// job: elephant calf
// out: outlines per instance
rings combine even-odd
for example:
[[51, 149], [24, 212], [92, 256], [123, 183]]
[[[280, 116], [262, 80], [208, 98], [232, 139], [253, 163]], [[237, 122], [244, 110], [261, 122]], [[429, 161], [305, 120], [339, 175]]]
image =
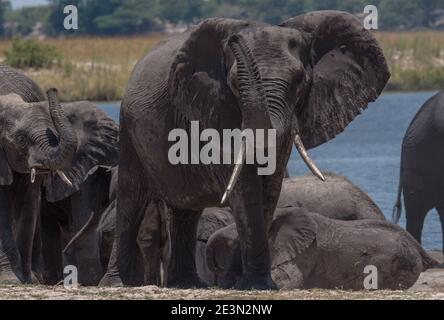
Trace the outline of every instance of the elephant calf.
[[[357, 220], [366, 219], [385, 220], [384, 215], [370, 197], [346, 178], [342, 176], [327, 172], [323, 174], [325, 178], [325, 182], [320, 181], [314, 176], [310, 174], [298, 177], [284, 179], [282, 189], [277, 207], [303, 207], [312, 212], [317, 212], [327, 217], [342, 220]], [[234, 219], [231, 215], [231, 209], [227, 208], [206, 208], [203, 213], [198, 224], [196, 251], [196, 264], [199, 277], [208, 284], [215, 284], [214, 274], [208, 268], [205, 253], [206, 244], [211, 235], [218, 230], [233, 223]]]
[[[270, 231], [269, 239], [272, 261], [272, 276], [279, 289], [313, 288], [355, 290], [365, 290], [366, 266], [376, 266], [377, 288], [394, 290], [409, 288], [415, 283], [421, 272], [439, 263], [429, 256], [414, 238], [401, 228], [386, 221], [372, 220], [342, 221], [325, 217], [302, 208], [277, 208]], [[234, 224], [217, 231], [208, 240], [206, 251], [209, 270], [214, 272], [218, 285], [231, 286], [241, 274], [238, 235]]]

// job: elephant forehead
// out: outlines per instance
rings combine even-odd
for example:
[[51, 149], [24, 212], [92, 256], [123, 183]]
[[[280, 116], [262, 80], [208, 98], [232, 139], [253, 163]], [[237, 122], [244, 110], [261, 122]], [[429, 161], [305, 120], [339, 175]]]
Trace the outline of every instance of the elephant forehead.
[[248, 44], [252, 50], [256, 47], [260, 47], [261, 45], [265, 45], [266, 47], [261, 49], [266, 49], [267, 47], [271, 47], [278, 48], [282, 45], [287, 46], [288, 41], [292, 40], [292, 45], [302, 45], [305, 41], [300, 31], [295, 29], [284, 28], [271, 26], [266, 26], [268, 27], [258, 28], [253, 30], [249, 30], [241, 31], [239, 34], [243, 36]]

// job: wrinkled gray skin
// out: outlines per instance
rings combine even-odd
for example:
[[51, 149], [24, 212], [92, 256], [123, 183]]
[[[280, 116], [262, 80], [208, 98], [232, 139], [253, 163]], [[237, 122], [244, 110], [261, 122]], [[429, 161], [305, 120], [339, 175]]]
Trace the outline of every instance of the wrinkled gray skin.
[[[67, 265], [73, 265], [77, 267], [79, 284], [84, 285], [97, 285], [106, 270], [106, 265], [102, 264], [100, 233], [94, 229], [85, 236], [78, 245], [74, 247], [68, 252], [61, 251], [84, 226], [89, 224], [98, 225], [100, 217], [115, 198], [115, 180], [113, 186], [113, 178], [117, 170], [102, 166], [96, 166], [89, 172], [87, 177], [81, 185], [79, 190], [69, 197], [53, 203], [42, 199], [41, 217], [42, 221], [42, 263], [43, 283], [53, 285], [63, 279], [63, 267]], [[110, 161], [114, 156], [114, 162], [117, 162], [117, 145], [114, 151], [110, 151]]]
[[444, 92], [440, 92], [427, 101], [418, 112], [407, 129], [402, 145], [400, 178], [397, 202], [394, 209], [394, 219], [397, 224], [402, 213], [401, 193], [404, 197], [406, 220], [406, 228], [420, 244], [425, 217], [428, 212], [434, 208], [438, 211], [440, 217], [443, 240], [444, 240], [444, 146]]
[[[331, 173], [324, 173], [326, 180], [324, 183], [312, 175], [307, 175], [284, 179], [282, 189], [277, 207], [279, 208], [288, 207], [302, 207], [311, 212], [317, 212], [322, 215], [333, 219], [346, 220], [360, 220], [364, 219], [385, 220], [384, 215], [374, 202], [361, 190], [346, 178], [342, 176]], [[199, 222], [198, 227], [196, 250], [196, 264], [199, 277], [206, 283], [210, 285], [215, 284], [214, 273], [208, 268], [205, 254], [207, 241], [216, 231], [233, 223], [234, 221], [229, 208], [207, 208], [204, 211]]]
[[[38, 86], [20, 72], [6, 66], [0, 66], [0, 240], [0, 283], [28, 283], [32, 281], [32, 268], [36, 273], [40, 272], [38, 259], [40, 247], [39, 217], [41, 198], [43, 196], [50, 201], [56, 201], [69, 196], [78, 190], [87, 172], [99, 162], [103, 162], [106, 149], [109, 145], [106, 141], [116, 141], [115, 128], [111, 135], [107, 125], [103, 131], [102, 126], [97, 124], [110, 119], [104, 113], [89, 102], [77, 102], [60, 104], [57, 97], [57, 91], [53, 89], [48, 91], [48, 103]], [[71, 187], [58, 176], [57, 171], [63, 172], [71, 182]], [[34, 183], [31, 182], [31, 169], [35, 169], [36, 173]], [[41, 195], [42, 185], [45, 189]]]
[[324, 174], [325, 178], [325, 182], [319, 180], [312, 175], [305, 175], [284, 180], [281, 193], [279, 198], [278, 207], [301, 206], [312, 212], [316, 212], [330, 218], [342, 220], [353, 220], [372, 219], [385, 220], [385, 216], [379, 208], [368, 195], [346, 178], [342, 176], [327, 172]]
[[[377, 268], [378, 289], [396, 290], [409, 288], [416, 282], [421, 272], [435, 266], [439, 263], [428, 255], [416, 240], [408, 233], [401, 228], [388, 222], [380, 220], [368, 220], [344, 221], [327, 218], [316, 213], [309, 212], [303, 208], [278, 208], [271, 226], [269, 242], [272, 261], [272, 276], [279, 289], [302, 289], [319, 288], [326, 289], [363, 290], [368, 271], [364, 272], [366, 266], [373, 266]], [[215, 273], [216, 282], [225, 287], [230, 287], [240, 275], [239, 242], [236, 228], [233, 224], [218, 231], [210, 237], [207, 246], [207, 256], [209, 268]], [[231, 273], [228, 277], [225, 271], [229, 269]]]
[[[176, 128], [189, 129], [191, 121], [199, 121], [201, 128], [214, 128], [222, 135], [222, 129], [276, 129], [276, 172], [269, 176], [258, 176], [258, 164], [244, 165], [226, 204], [232, 208], [241, 239], [243, 276], [237, 285], [239, 289], [267, 289], [275, 287], [271, 279], [267, 232], [279, 197], [282, 181], [294, 138], [297, 132], [308, 149], [328, 141], [344, 130], [348, 123], [379, 96], [390, 76], [382, 51], [376, 41], [354, 16], [341, 12], [315, 12], [290, 19], [279, 26], [247, 21], [224, 19], [208, 19], [193, 28], [158, 45], [137, 63], [129, 81], [121, 109], [120, 152], [116, 239], [107, 273], [102, 280], [101, 285], [125, 285], [160, 284], [159, 210], [146, 209], [154, 202], [163, 202], [174, 211], [171, 216], [171, 254], [166, 271], [166, 285], [173, 287], [191, 287], [200, 285], [195, 266], [195, 249], [197, 224], [202, 210], [207, 207], [219, 206], [234, 167], [230, 165], [172, 165], [168, 159], [168, 151], [175, 142], [167, 140], [169, 133]], [[133, 278], [136, 256], [141, 244], [145, 277], [143, 282]], [[138, 243], [137, 236], [142, 219], [148, 224], [149, 242]]]

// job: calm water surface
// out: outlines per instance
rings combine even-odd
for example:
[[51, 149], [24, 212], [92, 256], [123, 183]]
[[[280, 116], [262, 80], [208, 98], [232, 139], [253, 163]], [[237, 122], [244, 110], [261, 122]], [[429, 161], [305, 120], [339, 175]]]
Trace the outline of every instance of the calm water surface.
[[[354, 183], [367, 192], [383, 211], [387, 218], [391, 218], [392, 208], [395, 202], [398, 185], [400, 160], [401, 142], [408, 125], [424, 102], [432, 96], [435, 92], [426, 92], [422, 93], [389, 93], [382, 96], [348, 126], [345, 131], [329, 142], [309, 152], [321, 170], [334, 172], [345, 176]], [[436, 211], [431, 211], [426, 220], [423, 235], [423, 244], [426, 249], [440, 249], [442, 246], [440, 222]], [[307, 169], [294, 151], [289, 162], [290, 175], [296, 175], [306, 174]], [[104, 109], [112, 118], [118, 121], [120, 103], [99, 103], [100, 107]], [[400, 223], [405, 228], [405, 217], [404, 212]]]

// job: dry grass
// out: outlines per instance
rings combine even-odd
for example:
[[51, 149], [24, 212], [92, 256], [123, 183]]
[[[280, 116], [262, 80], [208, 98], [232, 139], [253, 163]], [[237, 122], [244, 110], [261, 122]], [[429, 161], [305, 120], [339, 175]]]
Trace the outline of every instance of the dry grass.
[[[100, 101], [105, 100], [117, 100], [122, 98], [131, 71], [136, 61], [147, 52], [162, 39], [159, 35], [146, 37], [141, 36], [128, 38], [120, 37], [100, 38], [94, 37], [58, 39], [46, 39], [41, 41], [55, 46], [64, 58], [60, 65], [49, 70], [26, 70], [25, 72], [39, 84], [44, 90], [54, 86], [60, 89], [62, 99], [67, 101], [85, 99]], [[4, 56], [4, 50], [10, 46], [10, 41], [0, 41], [0, 56]]]
[[391, 90], [437, 90], [444, 89], [444, 32], [429, 32], [390, 32], [376, 33], [376, 37], [380, 43], [383, 49], [391, 69], [392, 75], [388, 89]]
[[444, 300], [444, 293], [428, 292], [394, 291], [358, 291], [358, 292], [335, 290], [302, 290], [280, 291], [276, 292], [268, 291], [240, 291], [213, 289], [205, 290], [192, 289], [182, 290], [160, 288], [153, 286], [134, 288], [111, 288], [81, 287], [77, 289], [66, 290], [61, 286], [50, 287], [44, 286], [0, 286], [0, 299], [67, 299], [71, 300], [76, 299], [101, 300], [137, 299], [150, 300], [154, 299], [203, 300], [313, 300], [432, 300]]
[[[25, 71], [45, 89], [54, 86], [59, 87], [63, 100], [76, 100], [80, 99], [99, 100], [118, 100], [122, 98], [131, 71], [136, 61], [147, 52], [163, 38], [159, 35], [149, 36], [96, 38], [98, 37], [56, 39], [46, 39], [41, 41], [55, 46], [65, 59], [61, 65], [50, 70]], [[381, 32], [375, 34], [383, 48], [392, 72], [392, 78], [387, 90], [436, 90], [444, 88], [444, 32], [407, 32], [403, 33]], [[0, 41], [0, 60], [6, 48], [10, 46], [10, 41]]]

